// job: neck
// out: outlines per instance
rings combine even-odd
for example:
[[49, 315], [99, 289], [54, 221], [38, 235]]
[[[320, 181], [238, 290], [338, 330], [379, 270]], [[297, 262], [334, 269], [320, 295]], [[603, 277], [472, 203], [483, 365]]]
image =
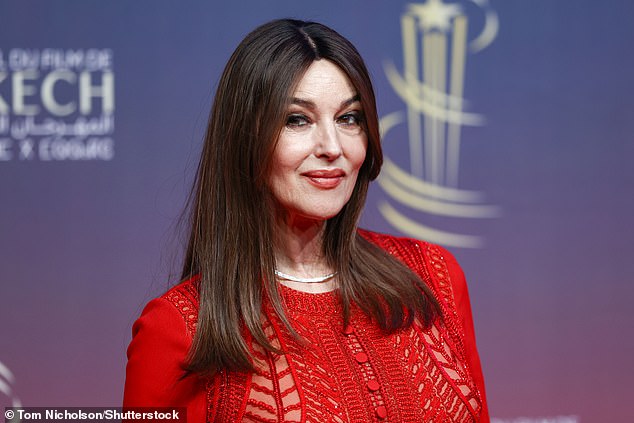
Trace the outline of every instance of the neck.
[[310, 278], [322, 276], [333, 272], [323, 253], [323, 235], [326, 222], [313, 220], [287, 218], [277, 220], [275, 230], [275, 250], [276, 268], [285, 273], [302, 278]]

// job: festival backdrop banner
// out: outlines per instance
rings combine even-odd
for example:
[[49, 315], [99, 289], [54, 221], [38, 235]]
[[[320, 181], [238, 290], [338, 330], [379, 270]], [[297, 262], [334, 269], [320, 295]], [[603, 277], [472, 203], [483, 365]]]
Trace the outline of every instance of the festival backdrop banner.
[[223, 66], [240, 39], [255, 26], [273, 18], [290, 17], [322, 21], [348, 37], [360, 50], [370, 69], [377, 94], [385, 156], [383, 171], [372, 187], [361, 223], [369, 229], [428, 240], [448, 247], [462, 263], [468, 282], [493, 422], [634, 422], [634, 412], [629, 404], [634, 348], [634, 260], [634, 165], [634, 57], [631, 46], [634, 41], [634, 1], [459, 0], [272, 2], [196, 2], [144, 1], [79, 2], [75, 1], [13, 2], [3, 0], [0, 11], [0, 406], [118, 406], [121, 402], [130, 326], [146, 302], [176, 282], [183, 240], [177, 224], [196, 165], [211, 100]]

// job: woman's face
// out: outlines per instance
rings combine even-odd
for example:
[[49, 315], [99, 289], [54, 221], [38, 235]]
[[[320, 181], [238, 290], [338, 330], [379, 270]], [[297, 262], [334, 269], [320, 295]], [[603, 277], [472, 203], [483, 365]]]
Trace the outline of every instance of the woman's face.
[[357, 93], [344, 72], [330, 61], [318, 60], [312, 63], [301, 79], [294, 93], [287, 111], [286, 123], [280, 134], [273, 156], [268, 185], [286, 221], [309, 220], [323, 220], [336, 216], [349, 199], [355, 186], [359, 170], [365, 159], [367, 144], [366, 135], [362, 128], [363, 111]]

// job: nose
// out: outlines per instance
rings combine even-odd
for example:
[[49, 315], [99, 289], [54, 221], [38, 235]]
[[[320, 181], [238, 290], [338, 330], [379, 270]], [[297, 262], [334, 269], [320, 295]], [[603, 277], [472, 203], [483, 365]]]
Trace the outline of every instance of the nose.
[[316, 149], [315, 153], [317, 157], [324, 158], [330, 161], [332, 161], [342, 155], [342, 148], [340, 136], [334, 123], [327, 123], [319, 125], [316, 135]]

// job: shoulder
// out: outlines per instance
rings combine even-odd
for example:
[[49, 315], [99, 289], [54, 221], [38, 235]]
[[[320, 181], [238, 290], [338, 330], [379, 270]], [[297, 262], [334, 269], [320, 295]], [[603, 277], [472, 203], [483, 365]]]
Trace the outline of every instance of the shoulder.
[[442, 247], [425, 241], [407, 237], [403, 237], [371, 231], [363, 229], [358, 229], [358, 233], [365, 239], [374, 244], [380, 248], [393, 255], [402, 255], [406, 258], [406, 256], [419, 254], [422, 252], [435, 249], [444, 250]]
[[195, 334], [195, 330], [198, 317], [198, 286], [197, 279], [190, 279], [173, 287], [161, 296], [148, 302], [138, 319], [134, 323], [132, 327], [132, 341], [128, 349], [128, 358], [135, 356], [136, 351], [154, 347], [169, 338], [176, 344], [184, 345], [183, 351], [188, 348]]
[[453, 254], [443, 247], [429, 242], [406, 237], [401, 237], [359, 229], [358, 233], [365, 239], [375, 245], [402, 262], [418, 275], [432, 290], [440, 302], [445, 303], [450, 307], [462, 301], [464, 296], [468, 294], [464, 274]]
[[415, 267], [420, 264], [418, 258], [422, 257], [422, 253], [431, 245], [425, 242], [410, 238], [402, 237], [359, 229], [358, 232], [361, 237], [393, 256], [399, 259], [411, 268]]
[[198, 319], [199, 299], [199, 286], [200, 276], [195, 276], [184, 281], [173, 287], [165, 293], [158, 299], [171, 308], [175, 309], [184, 321], [188, 333], [193, 337]]
[[[195, 333], [198, 311], [198, 279], [189, 279], [175, 286], [159, 297], [148, 302], [140, 316], [134, 323], [132, 329], [133, 341], [128, 349], [133, 351], [139, 340], [151, 342], [170, 336], [180, 339], [181, 343], [190, 343]], [[143, 346], [147, 342], [141, 342]]]
[[448, 267], [451, 273], [457, 272], [462, 273], [458, 264], [454, 256], [448, 250], [441, 246], [424, 241], [412, 238], [402, 237], [370, 231], [363, 229], [359, 229], [358, 233], [365, 239], [403, 262], [415, 271], [423, 267], [427, 268], [430, 266], [437, 269], [441, 263]]

